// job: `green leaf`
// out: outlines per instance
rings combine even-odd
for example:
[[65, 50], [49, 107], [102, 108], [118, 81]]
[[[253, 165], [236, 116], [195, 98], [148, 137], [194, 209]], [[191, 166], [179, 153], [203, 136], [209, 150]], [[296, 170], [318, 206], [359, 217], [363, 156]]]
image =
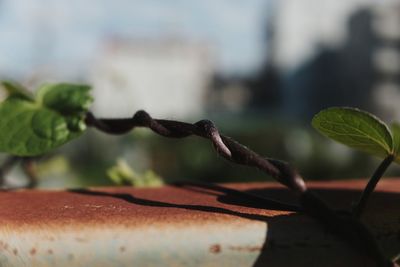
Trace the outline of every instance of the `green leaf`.
[[79, 136], [86, 128], [84, 121], [85, 114], [92, 100], [89, 94], [90, 87], [81, 85], [75, 85], [61, 84], [59, 85], [50, 85], [42, 87], [36, 99], [32, 100], [16, 95], [9, 97], [0, 104], [0, 151], [12, 154], [18, 156], [33, 156], [46, 153], [62, 145]]
[[400, 124], [398, 123], [394, 123], [391, 125], [391, 129], [393, 136], [393, 143], [395, 159], [393, 160], [397, 163], [400, 163], [400, 157], [399, 153], [400, 149]]
[[118, 159], [116, 164], [107, 170], [107, 175], [115, 184], [120, 185], [130, 185], [136, 187], [157, 187], [163, 185], [164, 183], [161, 177], [151, 170], [147, 170], [144, 174], [139, 174], [134, 171], [126, 162], [126, 161], [122, 159]]
[[47, 84], [39, 88], [38, 95], [38, 101], [42, 103], [43, 105], [60, 112], [64, 114], [79, 113], [86, 112], [90, 106], [93, 101], [90, 91], [91, 90], [90, 86], [85, 85], [71, 84], [62, 83], [58, 84]]
[[353, 108], [341, 107], [327, 108], [315, 115], [312, 121], [312, 126], [324, 135], [350, 147], [381, 157], [385, 157], [390, 154], [393, 154], [393, 137], [387, 125], [379, 119], [370, 113]]
[[7, 91], [9, 97], [15, 97], [20, 98], [31, 101], [34, 101], [34, 97], [31, 92], [30, 92], [25, 88], [21, 85], [13, 81], [9, 81], [5, 80], [0, 82], [3, 88]]

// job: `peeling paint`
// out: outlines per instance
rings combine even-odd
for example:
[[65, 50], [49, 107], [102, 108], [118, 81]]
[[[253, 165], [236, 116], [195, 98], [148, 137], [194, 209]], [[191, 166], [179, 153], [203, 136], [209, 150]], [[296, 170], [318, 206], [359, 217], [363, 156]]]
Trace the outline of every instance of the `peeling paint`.
[[211, 245], [209, 250], [210, 250], [211, 253], [217, 254], [221, 252], [221, 250], [222, 250], [220, 245], [218, 244], [213, 244], [215, 245]]
[[[326, 231], [314, 220], [306, 216], [289, 212], [255, 208], [240, 204], [240, 199], [226, 201], [217, 194], [212, 194], [173, 187], [153, 189], [109, 188], [97, 188], [90, 191], [75, 192], [61, 191], [40, 191], [30, 190], [14, 192], [0, 192], [0, 217], [3, 221], [0, 225], [0, 267], [26, 266], [39, 267], [84, 267], [117, 266], [121, 267], [146, 266], [206, 267], [211, 266], [225, 267], [232, 266], [295, 266], [299, 267], [319, 266], [322, 261], [327, 267], [344, 266], [354, 267], [371, 266], [364, 257]], [[367, 213], [365, 219], [378, 236], [385, 250], [393, 254], [400, 251], [400, 226], [397, 212], [400, 208], [399, 194], [392, 194], [400, 191], [400, 181], [385, 179], [381, 185], [382, 194], [377, 193], [371, 203], [371, 209], [374, 213]], [[363, 188], [364, 182], [351, 183], [342, 182], [321, 188], [330, 188], [322, 194], [329, 201], [339, 206], [359, 195], [359, 191], [350, 192], [349, 188]], [[264, 183], [260, 184], [233, 185], [229, 186], [258, 193], [266, 192], [270, 195], [274, 189], [281, 196], [288, 193], [277, 185]], [[347, 188], [335, 193], [332, 189], [334, 185], [338, 188]], [[374, 205], [381, 208], [373, 209]]]

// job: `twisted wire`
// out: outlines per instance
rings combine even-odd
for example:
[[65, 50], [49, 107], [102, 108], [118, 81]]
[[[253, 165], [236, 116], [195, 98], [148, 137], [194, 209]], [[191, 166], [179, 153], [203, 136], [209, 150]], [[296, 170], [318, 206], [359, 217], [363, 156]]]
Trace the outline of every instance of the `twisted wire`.
[[258, 168], [277, 180], [279, 182], [300, 194], [306, 191], [306, 186], [303, 180], [299, 174], [285, 162], [272, 159], [264, 158], [248, 148], [229, 137], [220, 134], [212, 121], [208, 120], [201, 120], [193, 124], [171, 120], [153, 119], [147, 112], [140, 110], [134, 114], [133, 118], [123, 119], [97, 119], [92, 113], [88, 113], [85, 121], [88, 126], [94, 127], [104, 132], [112, 134], [123, 134], [132, 130], [136, 127], [145, 127], [150, 129], [161, 136], [172, 138], [182, 138], [194, 135], [211, 140], [214, 148], [219, 155], [232, 162], [239, 164]]
[[86, 113], [85, 122], [88, 127], [94, 127], [101, 131], [111, 134], [124, 134], [132, 130], [137, 127], [145, 127], [162, 136], [172, 138], [183, 138], [193, 135], [208, 139], [211, 141], [214, 148], [219, 155], [234, 163], [258, 168], [298, 194], [304, 212], [316, 219], [328, 229], [357, 248], [376, 261], [378, 266], [397, 266], [396, 264], [387, 259], [370, 231], [360, 221], [355, 218], [342, 216], [336, 212], [327, 205], [318, 197], [308, 190], [303, 179], [294, 168], [284, 161], [277, 160], [263, 157], [229, 137], [222, 135], [210, 120], [201, 120], [193, 124], [173, 120], [153, 119], [147, 112], [140, 110], [135, 113], [132, 118], [118, 119], [98, 119], [90, 112]]

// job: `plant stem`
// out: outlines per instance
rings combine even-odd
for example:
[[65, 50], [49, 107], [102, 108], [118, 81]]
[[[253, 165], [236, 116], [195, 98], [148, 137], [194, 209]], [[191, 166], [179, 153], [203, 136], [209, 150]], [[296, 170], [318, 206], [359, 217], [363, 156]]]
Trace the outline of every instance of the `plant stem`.
[[22, 168], [24, 172], [28, 178], [28, 183], [26, 187], [29, 188], [33, 188], [37, 186], [38, 181], [36, 173], [36, 169], [34, 160], [31, 158], [24, 158], [22, 161]]
[[384, 159], [375, 171], [365, 188], [357, 204], [354, 206], [353, 211], [353, 215], [356, 217], [360, 217], [362, 214], [366, 206], [368, 200], [370, 196], [374, 190], [377, 184], [382, 176], [393, 161], [394, 160], [394, 156], [393, 155], [389, 155]]
[[5, 181], [4, 182], [4, 177], [14, 166], [16, 164], [20, 161], [21, 158], [16, 156], [9, 156], [5, 161], [0, 167], [0, 187], [4, 185]]

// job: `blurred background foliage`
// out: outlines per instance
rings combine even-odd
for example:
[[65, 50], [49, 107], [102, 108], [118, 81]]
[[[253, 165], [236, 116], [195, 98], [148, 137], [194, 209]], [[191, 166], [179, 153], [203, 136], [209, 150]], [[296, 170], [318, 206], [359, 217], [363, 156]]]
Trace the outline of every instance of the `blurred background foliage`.
[[[389, 122], [400, 119], [400, 1], [351, 0], [347, 1], [319, 0], [251, 0], [247, 1], [213, 0], [161, 1], [153, 0], [117, 1], [95, 0], [86, 1], [70, 0], [0, 0], [0, 32], [3, 37], [0, 43], [0, 78], [17, 80], [32, 89], [41, 83], [62, 81], [88, 83], [93, 86], [94, 103], [92, 111], [101, 117], [130, 117], [137, 109], [144, 109], [157, 118], [177, 119], [192, 122], [205, 118], [212, 119], [223, 133], [236, 139], [262, 155], [286, 160], [294, 164], [307, 180], [347, 179], [369, 176], [378, 163], [377, 159], [348, 149], [321, 136], [310, 127], [311, 118], [317, 111], [330, 106], [353, 106], [372, 112]], [[85, 135], [51, 154], [39, 159], [37, 168], [41, 187], [62, 187], [110, 185], [113, 180], [124, 179], [140, 185], [157, 184], [160, 176], [167, 182], [181, 180], [197, 180], [219, 182], [263, 181], [267, 178], [259, 171], [240, 166], [234, 166], [216, 155], [208, 141], [193, 137], [177, 140], [160, 137], [147, 130], [138, 129], [124, 136], [111, 136], [89, 129]], [[22, 183], [20, 169], [15, 169], [9, 177], [13, 183]], [[392, 167], [386, 175], [400, 175], [399, 167]]]

